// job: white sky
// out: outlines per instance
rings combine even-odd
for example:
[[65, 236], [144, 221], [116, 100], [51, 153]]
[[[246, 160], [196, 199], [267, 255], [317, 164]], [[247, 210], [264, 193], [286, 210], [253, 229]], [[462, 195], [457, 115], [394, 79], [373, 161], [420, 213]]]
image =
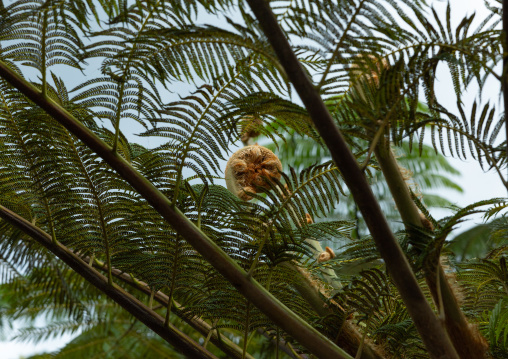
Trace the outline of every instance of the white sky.
[[[481, 169], [478, 163], [473, 160], [467, 162], [448, 157], [449, 162], [455, 167], [462, 172], [462, 177], [456, 181], [464, 188], [464, 193], [460, 194], [447, 192], [442, 192], [446, 198], [450, 200], [460, 207], [471, 204], [478, 201], [496, 197], [506, 197], [507, 193], [498, 176], [493, 170], [485, 174]], [[477, 24], [488, 15], [488, 11], [483, 5], [483, 0], [451, 0], [453, 18], [460, 19], [465, 15], [470, 14], [476, 10], [475, 24]], [[446, 108], [456, 108], [456, 102], [451, 81], [447, 75], [445, 71], [438, 72], [438, 81], [442, 82], [437, 84], [437, 97], [441, 99], [449, 98], [448, 107], [445, 100], [444, 102]], [[499, 82], [492, 80], [486, 84], [483, 94], [483, 104], [488, 100], [497, 105], [500, 100], [500, 87]], [[466, 106], [466, 115], [469, 108], [468, 106], [476, 99], [478, 88], [473, 86], [465, 96], [464, 103]], [[438, 13], [443, 13], [446, 8], [446, 2], [434, 0], [433, 2]], [[439, 218], [442, 212], [436, 209], [432, 214]], [[474, 223], [468, 223], [462, 228], [470, 227]], [[499, 138], [503, 139], [505, 134], [500, 134]], [[481, 221], [478, 216], [476, 222]], [[457, 19], [453, 24], [457, 25]]]
[[[451, 158], [449, 158], [450, 163], [462, 172], [463, 176], [456, 181], [464, 188], [464, 193], [460, 194], [447, 192], [442, 192], [443, 195], [457, 205], [461, 207], [483, 199], [506, 196], [506, 191], [498, 177], [494, 172], [484, 173], [476, 162], [465, 162]], [[0, 342], [0, 356], [4, 359], [17, 359], [29, 355], [44, 351], [54, 351], [72, 338], [69, 335], [57, 340], [51, 340], [35, 345], [28, 343], [22, 343], [13, 341], [9, 342]], [[469, 14], [476, 10], [477, 12], [477, 22], [488, 14], [487, 10], [483, 6], [483, 0], [451, 0], [452, 10], [452, 18], [461, 19], [466, 13]], [[436, 88], [441, 89], [441, 93], [438, 93], [438, 97], [444, 98], [448, 95], [450, 98], [449, 104], [450, 108], [455, 108], [455, 97], [451, 83], [445, 72], [438, 73], [438, 79], [442, 83]], [[484, 98], [488, 98], [495, 102], [499, 101], [500, 89], [498, 83], [491, 82], [486, 88], [484, 94]], [[438, 13], [444, 13], [446, 6], [446, 2], [435, 0], [433, 2]], [[475, 98], [477, 90], [473, 89], [469, 93], [465, 103], [472, 103]], [[438, 210], [433, 210], [432, 214], [438, 218], [442, 217], [445, 212]], [[476, 218], [475, 222], [480, 222], [480, 218]], [[473, 222], [467, 225], [467, 227], [472, 226]], [[453, 23], [457, 24], [457, 20]], [[503, 138], [503, 134], [499, 137]]]

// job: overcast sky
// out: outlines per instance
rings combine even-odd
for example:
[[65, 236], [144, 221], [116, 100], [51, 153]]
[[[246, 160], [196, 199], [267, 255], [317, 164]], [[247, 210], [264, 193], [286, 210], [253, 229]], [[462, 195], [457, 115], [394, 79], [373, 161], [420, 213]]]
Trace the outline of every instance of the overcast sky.
[[[457, 181], [464, 189], [464, 193], [460, 194], [446, 192], [446, 198], [451, 200], [461, 207], [478, 201], [496, 197], [506, 197], [506, 190], [502, 184], [497, 174], [493, 171], [484, 174], [477, 162], [473, 160], [469, 161], [462, 161], [448, 157], [450, 163], [462, 172], [462, 176]], [[476, 11], [475, 23], [478, 25], [488, 14], [488, 10], [484, 6], [482, 0], [452, 0], [452, 19], [455, 19], [454, 24], [465, 15]], [[456, 108], [456, 102], [451, 81], [443, 65], [438, 75], [437, 96], [442, 99], [449, 97], [447, 109]], [[489, 101], [498, 104], [500, 100], [500, 86], [498, 82], [491, 79], [485, 86], [483, 94], [483, 103]], [[476, 86], [472, 86], [464, 98], [464, 104], [469, 107], [476, 98], [478, 89]], [[446, 2], [434, 0], [433, 3], [436, 9], [441, 13], [445, 12]], [[504, 139], [504, 135], [500, 134], [499, 139]], [[436, 217], [441, 212], [435, 210]], [[467, 226], [472, 226], [474, 223], [468, 223]], [[476, 221], [480, 221], [479, 216]]]
[[[452, 165], [461, 171], [463, 176], [455, 180], [464, 188], [464, 193], [460, 194], [447, 192], [443, 193], [445, 197], [461, 207], [483, 199], [506, 196], [506, 192], [495, 172], [484, 173], [477, 163], [460, 161], [450, 158]], [[51, 340], [35, 345], [29, 343], [7, 342], [0, 342], [1, 357], [5, 359], [13, 359], [43, 351], [53, 351], [70, 339], [70, 335], [58, 340]], [[488, 13], [481, 0], [451, 0], [452, 8], [452, 20], [455, 25], [467, 14], [477, 11], [477, 22], [486, 17]], [[455, 97], [451, 82], [445, 71], [439, 71], [438, 76], [440, 94], [442, 99], [449, 95], [449, 108], [455, 108]], [[499, 84], [492, 81], [487, 86], [484, 93], [484, 99], [488, 98], [494, 102], [498, 102], [500, 91]], [[444, 13], [446, 2], [434, 0], [433, 3], [439, 13]], [[465, 103], [473, 103], [478, 89], [473, 88], [467, 95]], [[445, 212], [434, 210], [430, 212], [439, 219]], [[481, 220], [477, 217], [476, 222]]]

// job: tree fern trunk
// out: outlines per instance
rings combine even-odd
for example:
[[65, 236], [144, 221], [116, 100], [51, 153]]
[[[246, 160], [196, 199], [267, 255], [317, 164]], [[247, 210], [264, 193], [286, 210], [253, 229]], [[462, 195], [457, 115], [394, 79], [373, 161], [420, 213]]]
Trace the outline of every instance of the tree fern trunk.
[[[439, 254], [437, 254], [433, 263], [428, 264], [431, 268], [425, 268], [425, 279], [430, 289], [435, 303], [439, 310], [444, 312], [444, 323], [448, 334], [459, 356], [464, 359], [473, 358], [481, 358], [485, 357], [487, 348], [485, 340], [476, 328], [469, 323], [460, 308], [454, 294], [439, 262]], [[381, 142], [375, 149], [376, 157], [381, 168], [406, 228], [410, 231], [423, 226], [421, 216], [418, 209], [414, 203], [406, 183], [401, 173], [397, 162], [390, 148], [385, 142]], [[440, 303], [443, 303], [442, 309]]]
[[280, 62], [299, 95], [320, 135], [331, 152], [331, 156], [343, 175], [344, 179], [361, 211], [378, 249], [410, 314], [413, 319], [427, 349], [433, 358], [458, 358], [457, 354], [446, 333], [432, 310], [416, 280], [407, 260], [383, 215], [382, 211], [371, 190], [364, 175], [334, 122], [323, 101], [297, 59], [271, 10], [269, 3], [263, 0], [247, 0], [260, 25], [278, 57]]

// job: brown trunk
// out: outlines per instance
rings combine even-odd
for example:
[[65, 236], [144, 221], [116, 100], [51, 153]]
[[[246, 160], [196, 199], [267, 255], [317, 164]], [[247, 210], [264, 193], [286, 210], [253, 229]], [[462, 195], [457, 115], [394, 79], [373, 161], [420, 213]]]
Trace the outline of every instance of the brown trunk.
[[[440, 304], [442, 300], [444, 311], [444, 324], [450, 338], [455, 348], [461, 359], [466, 359], [473, 358], [478, 359], [485, 358], [488, 348], [488, 344], [484, 337], [479, 333], [478, 328], [474, 325], [469, 323], [461, 310], [455, 294], [451, 286], [441, 265], [438, 265], [437, 273], [426, 273], [426, 281], [437, 307], [441, 312]], [[437, 289], [439, 284], [440, 292]], [[441, 294], [441, 301], [438, 294]], [[437, 279], [437, 274], [439, 277], [439, 282]]]

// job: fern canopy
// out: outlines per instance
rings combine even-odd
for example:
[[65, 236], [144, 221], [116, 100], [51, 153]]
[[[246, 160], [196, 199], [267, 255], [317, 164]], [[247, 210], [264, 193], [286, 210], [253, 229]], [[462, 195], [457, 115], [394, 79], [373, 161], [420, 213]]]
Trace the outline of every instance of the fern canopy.
[[[376, 236], [369, 229], [369, 213], [362, 215], [347, 179], [310, 110], [293, 94], [299, 87], [259, 20], [242, 0], [103, 1], [15, 0], [0, 4], [0, 236], [0, 328], [8, 339], [39, 342], [69, 334], [74, 338], [61, 349], [31, 358], [138, 358], [183, 357], [190, 346], [202, 357], [265, 358], [302, 358], [327, 351], [343, 358], [429, 358], [431, 350], [396, 279]], [[461, 317], [459, 326], [489, 344], [487, 355], [508, 358], [507, 198], [486, 199], [459, 209], [432, 190], [439, 188], [463, 192], [447, 156], [476, 161], [483, 170], [496, 172], [506, 187], [506, 142], [500, 134], [506, 125], [502, 107], [483, 98], [481, 91], [488, 81], [504, 81], [498, 70], [503, 58], [500, 1], [488, 5], [489, 15], [477, 26], [474, 13], [454, 22], [450, 3], [442, 14], [422, 0], [273, 0], [268, 3], [304, 74], [334, 122], [329, 132], [339, 130], [351, 150], [354, 167], [360, 168], [393, 230], [395, 244], [409, 264], [407, 277], [416, 282], [426, 304], [440, 316], [451, 338], [463, 338], [448, 321]], [[247, 191], [253, 200], [244, 202], [226, 189], [223, 178], [227, 159], [240, 146], [256, 143], [271, 149], [283, 163], [279, 178], [269, 178], [259, 171], [257, 183]], [[451, 110], [437, 90], [437, 66], [447, 66], [457, 110]], [[451, 239], [450, 232], [479, 213], [485, 222]], [[451, 207], [452, 215], [441, 219], [431, 216], [433, 207]], [[463, 95], [474, 83], [481, 89], [475, 101], [469, 104]], [[133, 304], [141, 311], [121, 309], [118, 298]], [[73, 259], [77, 267], [67, 267], [61, 251]], [[13, 334], [12, 320], [25, 324]], [[388, 171], [386, 157], [392, 160], [394, 171]], [[196, 245], [197, 238], [207, 245], [206, 250]], [[102, 284], [91, 285], [90, 274]], [[296, 328], [284, 326], [287, 318]]]

